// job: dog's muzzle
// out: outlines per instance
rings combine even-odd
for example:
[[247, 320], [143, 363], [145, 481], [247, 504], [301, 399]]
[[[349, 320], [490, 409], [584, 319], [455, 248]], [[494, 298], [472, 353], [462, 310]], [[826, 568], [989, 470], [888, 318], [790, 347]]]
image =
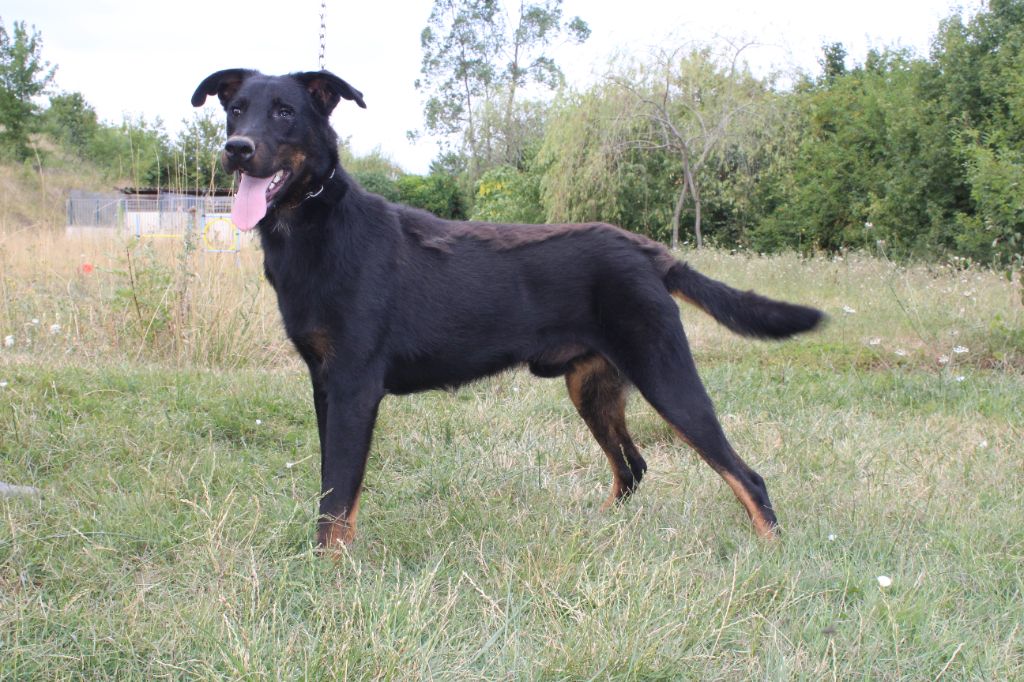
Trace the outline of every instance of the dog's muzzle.
[[242, 165], [252, 159], [255, 153], [255, 143], [251, 138], [243, 136], [232, 136], [225, 142], [223, 153], [224, 163], [228, 170], [240, 170]]

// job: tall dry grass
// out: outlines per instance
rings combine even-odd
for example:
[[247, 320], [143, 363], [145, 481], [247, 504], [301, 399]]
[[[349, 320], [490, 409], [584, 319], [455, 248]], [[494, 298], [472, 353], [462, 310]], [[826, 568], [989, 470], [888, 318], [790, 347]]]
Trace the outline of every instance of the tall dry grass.
[[[262, 252], [250, 245], [237, 254], [208, 253], [197, 236], [173, 239], [67, 236], [52, 229], [0, 230], [0, 334], [5, 342], [2, 352], [97, 360], [141, 361], [200, 367], [265, 367], [295, 362], [282, 330], [273, 292], [262, 276]], [[807, 346], [815, 361], [869, 367], [915, 366], [948, 372], [962, 365], [1016, 371], [1024, 367], [1024, 316], [1020, 281], [983, 268], [946, 264], [900, 265], [861, 253], [838, 258], [806, 258], [791, 254], [763, 256], [706, 250], [679, 254], [703, 272], [742, 289], [752, 288], [773, 297], [816, 305], [830, 314], [832, 323]], [[749, 341], [733, 335], [703, 314], [684, 306], [683, 315], [687, 332], [700, 354], [722, 358], [752, 350]], [[774, 345], [756, 345], [753, 352], [771, 353]]]
[[42, 173], [34, 160], [20, 166], [0, 164], [0, 232], [8, 232], [26, 228], [33, 230], [51, 229], [64, 225], [65, 211], [65, 197], [71, 188], [99, 188], [101, 180], [97, 171], [88, 168], [84, 172], [62, 169], [46, 168]]
[[273, 293], [262, 277], [262, 254], [252, 247], [235, 254], [206, 253], [194, 239], [147, 239], [69, 236], [50, 230], [23, 230], [0, 233], [0, 332], [7, 352], [94, 361], [142, 361], [206, 367], [268, 366], [284, 362], [291, 354], [280, 326]]

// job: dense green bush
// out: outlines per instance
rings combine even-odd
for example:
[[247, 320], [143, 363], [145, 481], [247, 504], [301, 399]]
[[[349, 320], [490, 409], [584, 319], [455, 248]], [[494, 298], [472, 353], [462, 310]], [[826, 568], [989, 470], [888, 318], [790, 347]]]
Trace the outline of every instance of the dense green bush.
[[510, 166], [502, 165], [485, 172], [477, 184], [472, 217], [476, 220], [524, 224], [545, 222], [545, 216], [540, 197], [540, 178], [537, 174], [520, 171]]
[[467, 215], [465, 203], [455, 177], [447, 175], [433, 173], [427, 176], [405, 175], [398, 179], [397, 184], [400, 202], [426, 210], [440, 217], [450, 219], [465, 219]]

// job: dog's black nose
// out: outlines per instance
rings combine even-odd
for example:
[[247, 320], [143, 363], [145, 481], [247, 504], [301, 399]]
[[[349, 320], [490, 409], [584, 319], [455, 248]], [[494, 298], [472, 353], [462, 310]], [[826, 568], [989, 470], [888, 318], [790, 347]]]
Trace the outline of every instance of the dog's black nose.
[[224, 148], [226, 154], [231, 160], [244, 161], [249, 159], [253, 156], [255, 149], [255, 144], [250, 138], [239, 136], [228, 138]]

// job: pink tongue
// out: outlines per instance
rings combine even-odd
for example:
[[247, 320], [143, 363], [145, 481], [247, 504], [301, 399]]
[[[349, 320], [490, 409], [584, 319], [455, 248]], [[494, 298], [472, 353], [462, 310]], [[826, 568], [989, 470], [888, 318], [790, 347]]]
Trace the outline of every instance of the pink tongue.
[[272, 181], [272, 177], [262, 178], [256, 178], [246, 174], [241, 174], [239, 187], [234, 200], [231, 216], [232, 220], [238, 228], [244, 231], [251, 230], [265, 215], [267, 211], [266, 191]]

